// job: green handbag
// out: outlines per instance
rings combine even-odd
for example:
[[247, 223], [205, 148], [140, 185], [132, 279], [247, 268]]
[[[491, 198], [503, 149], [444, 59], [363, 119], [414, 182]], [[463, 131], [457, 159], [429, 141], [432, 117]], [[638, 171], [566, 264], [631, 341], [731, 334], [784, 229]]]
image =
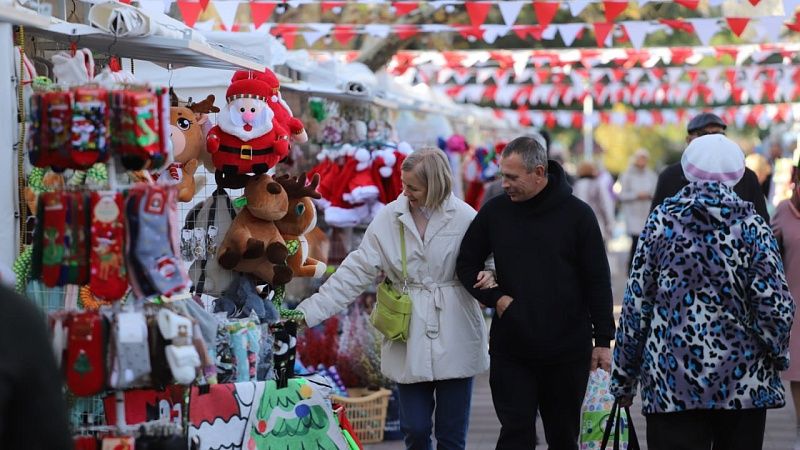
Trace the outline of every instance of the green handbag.
[[403, 284], [402, 291], [398, 290], [388, 277], [378, 285], [376, 296], [376, 303], [370, 316], [370, 321], [375, 328], [383, 334], [386, 339], [406, 342], [408, 336], [412, 307], [411, 299], [407, 291], [407, 283], [408, 279], [404, 233], [404, 228], [401, 222], [400, 227], [401, 253]]

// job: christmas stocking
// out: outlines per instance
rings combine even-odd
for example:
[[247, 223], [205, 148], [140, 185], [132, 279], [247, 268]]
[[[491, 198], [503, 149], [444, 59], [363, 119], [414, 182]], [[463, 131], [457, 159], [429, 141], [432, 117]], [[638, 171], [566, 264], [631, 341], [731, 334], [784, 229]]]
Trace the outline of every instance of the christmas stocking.
[[124, 260], [124, 243], [125, 229], [122, 214], [123, 200], [120, 192], [91, 192], [91, 270], [90, 287], [93, 294], [99, 298], [110, 300], [117, 300], [123, 297], [127, 289], [128, 285]]
[[88, 168], [98, 161], [104, 161], [107, 155], [108, 130], [107, 123], [108, 111], [107, 102], [108, 94], [104, 89], [80, 88], [75, 90], [75, 101], [73, 105], [71, 130], [72, 136], [70, 156], [77, 168]]
[[111, 363], [110, 386], [116, 389], [127, 388], [143, 384], [149, 375], [151, 370], [148, 343], [146, 318], [142, 312], [127, 312], [117, 314], [114, 321], [113, 336], [114, 343], [113, 347], [114, 355]]
[[76, 313], [70, 317], [68, 325], [68, 344], [66, 358], [66, 382], [70, 390], [77, 396], [90, 396], [98, 393], [103, 390], [105, 384], [104, 325], [102, 318], [97, 311]]
[[69, 207], [67, 211], [67, 222], [65, 232], [65, 249], [67, 253], [61, 271], [63, 285], [70, 284], [83, 285], [89, 283], [89, 256], [87, 247], [89, 238], [88, 229], [88, 220], [87, 195], [82, 192], [69, 192]]
[[39, 204], [43, 206], [43, 216], [40, 225], [42, 230], [41, 263], [41, 278], [45, 285], [49, 287], [59, 286], [60, 273], [65, 251], [64, 241], [65, 237], [65, 226], [67, 215], [67, 195], [63, 192], [42, 192], [40, 196]]

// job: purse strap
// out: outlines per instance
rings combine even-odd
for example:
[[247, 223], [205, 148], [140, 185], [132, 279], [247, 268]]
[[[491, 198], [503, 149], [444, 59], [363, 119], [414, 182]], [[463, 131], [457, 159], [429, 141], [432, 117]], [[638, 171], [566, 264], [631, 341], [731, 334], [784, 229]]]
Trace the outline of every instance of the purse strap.
[[403, 223], [399, 222], [400, 230], [401, 253], [401, 257], [403, 280], [404, 285], [402, 291], [407, 292], [408, 275], [407, 270], [406, 248], [404, 232], [404, 228]]

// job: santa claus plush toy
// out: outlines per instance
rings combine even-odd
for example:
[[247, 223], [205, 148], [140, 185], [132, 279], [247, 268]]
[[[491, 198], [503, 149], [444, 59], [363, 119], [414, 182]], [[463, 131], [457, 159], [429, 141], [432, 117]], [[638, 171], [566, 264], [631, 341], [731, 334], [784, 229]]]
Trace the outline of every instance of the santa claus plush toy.
[[267, 100], [272, 96], [272, 90], [267, 73], [251, 71], [237, 71], [231, 80], [231, 84], [226, 93], [227, 105], [218, 113], [218, 124], [210, 130], [207, 136], [207, 150], [212, 156], [212, 162], [216, 170], [217, 184], [224, 187], [238, 188], [243, 186], [246, 181], [244, 175], [252, 173], [257, 174], [265, 173], [289, 154], [289, 133], [276, 117]]

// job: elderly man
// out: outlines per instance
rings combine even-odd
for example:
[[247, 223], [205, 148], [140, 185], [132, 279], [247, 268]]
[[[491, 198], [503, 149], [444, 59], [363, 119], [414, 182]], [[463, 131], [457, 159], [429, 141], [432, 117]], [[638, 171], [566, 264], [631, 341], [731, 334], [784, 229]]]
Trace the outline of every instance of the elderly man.
[[[689, 184], [680, 163], [676, 163], [667, 167], [659, 176], [658, 181], [651, 205], [651, 211], [661, 204], [664, 200], [677, 194], [681, 189]], [[761, 190], [756, 174], [751, 169], [746, 169], [744, 175], [734, 188], [734, 192], [742, 199], [753, 203], [759, 216], [760, 215], [769, 223], [769, 216], [764, 195]], [[725, 134], [727, 126], [721, 118], [711, 113], [701, 113], [690, 120], [687, 129], [687, 135], [686, 140], [687, 144], [699, 137], [712, 134]]]

